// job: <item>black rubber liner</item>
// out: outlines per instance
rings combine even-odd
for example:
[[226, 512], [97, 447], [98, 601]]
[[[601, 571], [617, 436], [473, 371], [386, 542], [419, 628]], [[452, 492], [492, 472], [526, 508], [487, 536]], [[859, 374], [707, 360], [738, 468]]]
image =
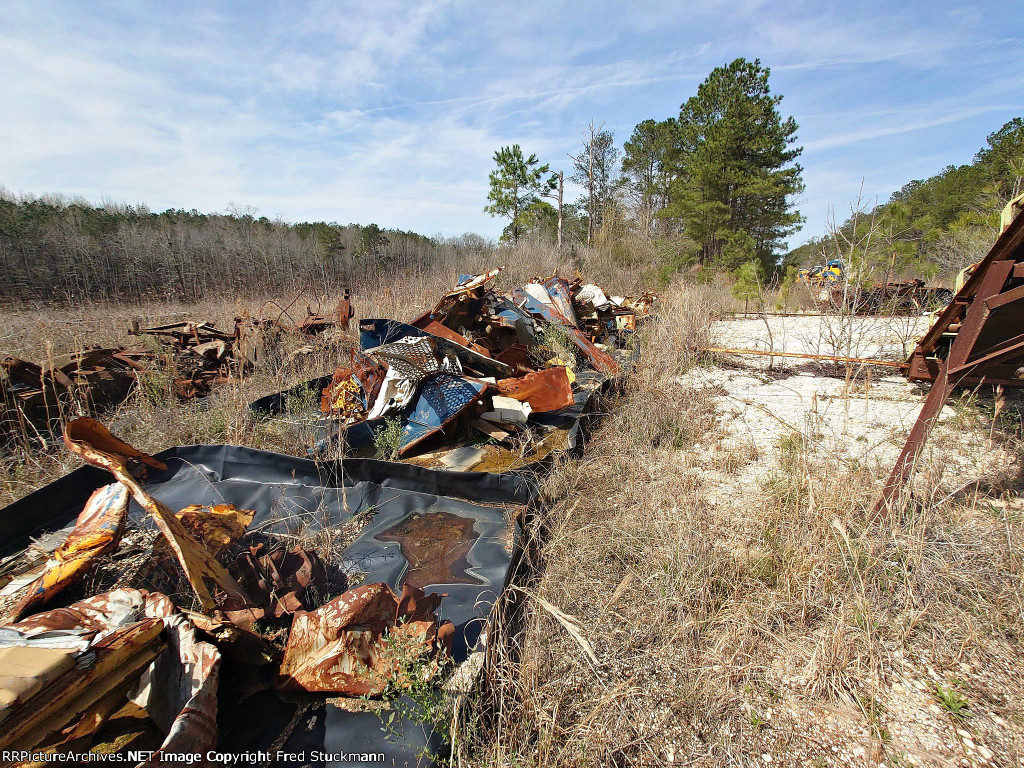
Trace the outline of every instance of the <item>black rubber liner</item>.
[[[322, 462], [236, 446], [204, 445], [169, 449], [156, 455], [169, 466], [167, 471], [149, 471], [148, 488], [154, 497], [176, 510], [190, 504], [230, 503], [256, 511], [250, 529], [269, 534], [338, 525], [361, 513], [373, 511], [370, 524], [342, 555], [342, 567], [366, 573], [365, 583], [386, 582], [397, 592], [411, 567], [397, 541], [387, 540], [387, 533], [406, 521], [428, 517], [471, 520], [474, 540], [450, 582], [422, 583], [427, 592], [445, 593], [438, 614], [456, 625], [453, 653], [457, 662], [463, 661], [478, 642], [481, 629], [504, 585], [522, 541], [517, 514], [537, 498], [537, 486], [520, 475], [436, 471], [406, 464], [364, 459]], [[385, 753], [385, 765], [428, 765], [425, 755], [443, 750], [443, 739], [406, 715], [415, 710], [415, 702], [406, 701], [388, 729], [374, 713], [351, 713], [327, 703], [309, 705], [284, 748], [291, 752], [307, 751], [302, 764], [325, 765], [309, 759], [311, 749], [331, 753]], [[29, 537], [73, 522], [93, 490], [112, 481], [111, 474], [84, 466], [0, 511], [0, 530], [6, 550], [17, 551], [29, 543]], [[270, 749], [301, 706], [267, 689], [243, 700], [231, 679], [246, 676], [225, 659], [219, 704], [222, 751]], [[148, 524], [133, 501], [129, 514], [141, 524]], [[258, 712], [258, 728], [252, 718]]]

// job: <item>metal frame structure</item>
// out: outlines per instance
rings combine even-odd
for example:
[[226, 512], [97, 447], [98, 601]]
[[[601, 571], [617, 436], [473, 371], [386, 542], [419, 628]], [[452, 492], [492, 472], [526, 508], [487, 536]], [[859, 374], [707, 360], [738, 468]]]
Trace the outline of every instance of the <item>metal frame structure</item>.
[[948, 306], [939, 313], [935, 322], [919, 342], [909, 359], [907, 375], [910, 380], [931, 380], [933, 384], [914, 426], [873, 510], [875, 515], [890, 511], [914, 468], [918, 456], [943, 406], [955, 386], [986, 384], [1019, 387], [1024, 386], [1024, 380], [1014, 375], [1024, 362], [1024, 215], [1020, 215], [1003, 231], [989, 252]]

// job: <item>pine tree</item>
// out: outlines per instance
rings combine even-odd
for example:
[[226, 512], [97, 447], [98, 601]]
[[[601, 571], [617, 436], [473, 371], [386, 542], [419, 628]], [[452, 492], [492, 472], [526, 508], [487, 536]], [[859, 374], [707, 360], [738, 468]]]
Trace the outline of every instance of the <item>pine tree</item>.
[[685, 232], [700, 245], [700, 262], [713, 262], [732, 269], [754, 258], [766, 268], [774, 267], [783, 238], [795, 231], [802, 217], [792, 209], [788, 198], [804, 190], [800, 165], [794, 162], [803, 149], [794, 146], [797, 126], [792, 117], [782, 119], [777, 107], [783, 97], [771, 94], [768, 80], [770, 71], [757, 60], [748, 62], [740, 57], [727, 66], [716, 68], [698, 89], [698, 93], [681, 106], [670, 163], [674, 178], [670, 186], [670, 201], [662, 215], [679, 219]]
[[535, 154], [524, 157], [520, 144], [503, 147], [494, 153], [493, 159], [498, 167], [489, 174], [490, 190], [487, 198], [490, 202], [483, 210], [493, 216], [506, 216], [511, 220], [502, 237], [511, 236], [512, 242], [517, 244], [524, 225], [524, 217], [534, 204], [539, 202], [539, 196], [555, 182], [552, 178], [542, 182], [543, 175], [550, 171], [548, 164], [541, 165]]

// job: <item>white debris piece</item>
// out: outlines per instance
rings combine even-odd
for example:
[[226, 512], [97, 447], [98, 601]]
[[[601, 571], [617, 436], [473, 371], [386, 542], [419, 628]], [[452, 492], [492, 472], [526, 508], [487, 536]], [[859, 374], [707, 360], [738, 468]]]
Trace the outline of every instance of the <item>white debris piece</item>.
[[578, 301], [589, 304], [595, 309], [600, 310], [606, 308], [611, 302], [603, 291], [599, 286], [592, 284], [588, 284], [581, 287], [578, 292], [576, 297]]
[[482, 414], [483, 419], [494, 422], [506, 423], [525, 424], [532, 410], [529, 402], [521, 402], [512, 398], [503, 396], [493, 396], [492, 405], [493, 410]]

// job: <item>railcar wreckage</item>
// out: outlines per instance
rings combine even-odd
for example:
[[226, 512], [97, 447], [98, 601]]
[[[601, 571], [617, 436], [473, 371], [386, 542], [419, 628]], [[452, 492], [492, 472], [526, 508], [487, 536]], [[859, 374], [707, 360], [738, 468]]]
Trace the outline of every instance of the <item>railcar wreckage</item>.
[[[361, 349], [351, 349], [336, 371], [305, 386], [319, 393], [316, 413], [288, 413], [286, 392], [251, 405], [260, 419], [316, 418], [323, 428], [315, 460], [226, 445], [180, 446], [151, 456], [138, 451], [91, 418], [75, 418], [63, 427], [63, 441], [86, 465], [0, 512], [0, 610], [8, 617], [0, 630], [0, 751], [33, 755], [7, 764], [41, 762], [66, 753], [137, 753], [154, 765], [177, 753], [383, 753], [396, 764], [429, 764], [445, 752], [444, 735], [422, 711], [416, 692], [426, 686], [456, 694], [466, 675], [449, 676], [452, 667], [484, 658], [491, 614], [521, 549], [522, 522], [537, 499], [536, 473], [554, 451], [578, 448], [595, 398], [633, 358], [629, 343], [655, 299], [610, 297], [598, 286], [552, 276], [501, 295], [489, 286], [501, 269], [462, 279], [432, 310], [408, 322], [366, 319], [359, 324]], [[219, 360], [245, 336], [181, 324], [145, 330]], [[396, 434], [387, 461], [380, 461], [382, 429]]]

